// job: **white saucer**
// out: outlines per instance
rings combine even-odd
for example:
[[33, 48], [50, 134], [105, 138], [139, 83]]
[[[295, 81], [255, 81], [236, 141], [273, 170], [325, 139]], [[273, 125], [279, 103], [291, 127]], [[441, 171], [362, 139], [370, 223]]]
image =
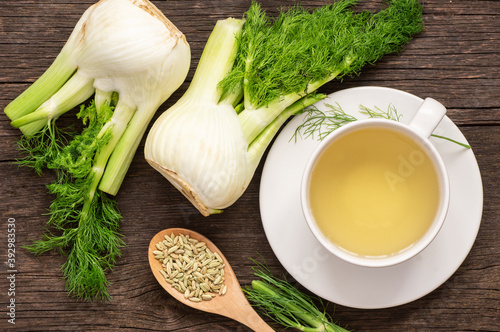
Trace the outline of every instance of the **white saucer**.
[[[432, 243], [421, 253], [407, 262], [394, 266], [382, 268], [365, 268], [349, 264], [328, 253], [313, 236], [306, 223], [300, 207], [300, 185], [303, 169], [318, 141], [311, 138], [298, 139], [296, 143], [292, 138], [296, 128], [303, 122], [305, 115], [298, 115], [287, 124], [276, 139], [266, 159], [261, 180], [260, 199], [261, 216], [265, 232], [272, 249], [281, 263], [296, 281], [315, 294], [329, 301], [349, 307], [369, 309], [392, 307], [413, 301], [431, 292], [447, 280], [460, 266], [468, 254], [476, 238], [482, 216], [483, 198], [482, 184], [479, 170], [473, 151], [439, 138], [431, 138], [433, 143], [441, 154], [449, 173], [451, 196], [449, 212], [441, 231]], [[338, 103], [345, 112], [359, 119], [364, 117], [359, 112], [359, 104], [371, 108], [376, 106], [385, 111], [391, 103], [402, 116], [400, 122], [409, 122], [423, 100], [411, 94], [394, 89], [378, 87], [359, 87], [340, 91], [317, 103], [316, 108], [326, 110], [324, 103], [333, 104]], [[433, 133], [445, 136], [467, 144], [465, 137], [449, 118], [445, 117]]]

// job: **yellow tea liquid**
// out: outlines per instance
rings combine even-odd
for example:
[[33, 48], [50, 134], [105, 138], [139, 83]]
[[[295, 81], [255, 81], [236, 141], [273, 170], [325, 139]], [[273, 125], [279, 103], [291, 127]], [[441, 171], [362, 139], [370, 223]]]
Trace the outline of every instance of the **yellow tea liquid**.
[[405, 135], [392, 129], [382, 128], [366, 128], [345, 134], [327, 148], [318, 160], [312, 171], [309, 188], [311, 211], [320, 229], [329, 240], [346, 251], [362, 256], [388, 256], [399, 252], [411, 246], [424, 235], [433, 221], [439, 205], [439, 191], [438, 176], [431, 160], [419, 145]]

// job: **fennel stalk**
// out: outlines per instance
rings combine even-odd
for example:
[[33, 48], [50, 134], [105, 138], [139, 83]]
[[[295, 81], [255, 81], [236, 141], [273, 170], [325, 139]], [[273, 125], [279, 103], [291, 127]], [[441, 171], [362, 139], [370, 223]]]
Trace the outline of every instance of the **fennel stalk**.
[[252, 281], [251, 285], [243, 288], [244, 293], [252, 305], [256, 307], [262, 313], [285, 327], [297, 329], [301, 331], [312, 332], [347, 332], [348, 330], [336, 324], [325, 310], [320, 310], [317, 306], [315, 302], [321, 303], [321, 299], [314, 296], [307, 295], [285, 280], [275, 277], [266, 265], [252, 259], [256, 266], [253, 267], [254, 273], [259, 279]]

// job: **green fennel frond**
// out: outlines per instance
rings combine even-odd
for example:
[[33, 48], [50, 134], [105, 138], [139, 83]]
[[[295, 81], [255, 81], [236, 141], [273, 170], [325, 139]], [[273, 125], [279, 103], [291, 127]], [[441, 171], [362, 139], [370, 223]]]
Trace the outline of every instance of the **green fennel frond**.
[[287, 95], [307, 91], [308, 87], [314, 85], [314, 89], [334, 78], [341, 78], [346, 75], [357, 75], [363, 66], [374, 63], [386, 54], [400, 51], [405, 44], [417, 33], [423, 30], [422, 8], [418, 0], [391, 0], [387, 8], [375, 14], [365, 11], [356, 14], [351, 8], [359, 1], [355, 0], [342, 0], [329, 5], [319, 7], [313, 11], [309, 11], [300, 6], [294, 6], [286, 10], [282, 10], [277, 18], [273, 19], [267, 16], [258, 4], [254, 2], [245, 16], [246, 22], [242, 33], [238, 40], [238, 51], [233, 68], [219, 85], [225, 94], [243, 85], [245, 104], [255, 109], [266, 105]]
[[319, 297], [307, 295], [285, 280], [275, 277], [264, 263], [251, 259], [256, 265], [252, 268], [254, 271], [254, 275], [261, 279], [252, 281], [251, 286], [244, 287], [243, 290], [251, 304], [257, 308], [265, 315], [269, 317], [278, 323], [288, 328], [294, 328], [304, 331], [312, 332], [317, 331], [343, 332], [348, 331], [334, 323], [332, 317], [324, 310], [320, 310], [316, 304], [319, 303], [322, 307], [322, 302]]
[[64, 146], [71, 138], [75, 134], [71, 131], [67, 130], [65, 131], [60, 129], [55, 125], [55, 121], [50, 120], [44, 128], [37, 133], [31, 136], [22, 135], [17, 143], [18, 150], [26, 155], [22, 158], [13, 163], [20, 166], [26, 166], [34, 169], [34, 170], [38, 175], [42, 175], [43, 171], [54, 158], [56, 158]]
[[471, 147], [470, 145], [457, 141], [448, 137], [443, 136], [435, 134], [433, 134], [430, 136], [437, 138], [443, 139], [459, 145], [467, 149], [470, 149]]
[[[306, 115], [303, 121], [295, 130], [291, 138], [296, 142], [300, 138], [309, 138], [316, 139], [320, 141], [337, 129], [348, 123], [358, 120], [356, 117], [345, 112], [337, 102], [336, 105], [326, 103], [324, 104], [328, 109], [324, 112], [313, 105], [303, 110]], [[400, 121], [403, 115], [399, 113], [393, 104], [389, 104], [386, 111], [383, 110], [376, 106], [372, 109], [362, 105], [359, 106], [359, 113], [366, 115], [370, 118], [376, 118], [396, 121]], [[444, 136], [432, 134], [432, 137], [443, 139], [459, 145], [470, 150], [470, 145], [466, 144]]]
[[87, 107], [82, 107], [78, 116], [86, 126], [80, 134], [74, 136], [67, 144], [51, 143], [49, 139], [43, 141], [39, 148], [47, 147], [48, 151], [44, 160], [45, 167], [56, 170], [57, 179], [46, 187], [55, 197], [50, 207], [46, 233], [41, 239], [26, 247], [30, 251], [36, 254], [40, 254], [50, 251], [57, 251], [68, 256], [62, 268], [63, 274], [66, 279], [66, 287], [69, 293], [79, 298], [91, 300], [99, 296], [105, 301], [110, 299], [107, 289], [108, 283], [105, 273], [112, 268], [120, 254], [120, 249], [124, 244], [119, 233], [119, 223], [121, 216], [116, 205], [116, 201], [97, 189], [96, 175], [93, 166], [96, 156], [111, 138], [111, 133], [104, 128], [113, 113], [113, 106], [106, 105], [98, 113], [93, 102]]
[[391, 120], [396, 121], [400, 121], [402, 114], [397, 113], [397, 110], [393, 104], [389, 104], [386, 111], [381, 110], [378, 106], [374, 106], [373, 110], [363, 105], [359, 105], [360, 111], [358, 111], [362, 114], [368, 115], [369, 118], [375, 118]]
[[74, 228], [74, 236], [72, 239], [71, 246], [68, 251], [68, 256], [67, 260], [62, 267], [64, 277], [66, 278], [66, 287], [69, 293], [88, 301], [92, 300], [100, 295], [105, 302], [110, 299], [107, 289], [109, 283], [106, 277], [106, 272], [112, 269], [117, 260], [120, 256], [120, 248], [125, 244], [120, 237], [118, 226], [121, 216], [116, 209], [114, 201], [109, 199], [104, 193], [97, 191], [87, 215], [83, 212], [80, 216], [78, 227]]
[[324, 104], [329, 108], [328, 112], [321, 112], [317, 107], [312, 106], [303, 110], [303, 113], [307, 114], [302, 124], [297, 127], [292, 138], [296, 142], [300, 136], [300, 138], [307, 138], [311, 137], [313, 139], [317, 138], [317, 140], [321, 141], [332, 132], [337, 129], [346, 124], [357, 120], [354, 116], [347, 114], [338, 104], [335, 106], [328, 104]]

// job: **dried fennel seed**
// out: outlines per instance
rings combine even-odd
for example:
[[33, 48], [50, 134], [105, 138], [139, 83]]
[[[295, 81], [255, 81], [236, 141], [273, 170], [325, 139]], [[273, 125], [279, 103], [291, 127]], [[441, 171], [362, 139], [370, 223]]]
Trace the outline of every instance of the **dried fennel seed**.
[[189, 237], [189, 235], [180, 234], [176, 236], [173, 233], [169, 236], [166, 235], [164, 240], [156, 244], [157, 250], [153, 251], [155, 258], [162, 262], [163, 269], [159, 271], [165, 279], [169, 283], [187, 299], [194, 302], [208, 301], [218, 295], [223, 295], [227, 292], [227, 287], [224, 283], [224, 270], [225, 264], [220, 256], [216, 252], [212, 252], [207, 248], [205, 243]]

